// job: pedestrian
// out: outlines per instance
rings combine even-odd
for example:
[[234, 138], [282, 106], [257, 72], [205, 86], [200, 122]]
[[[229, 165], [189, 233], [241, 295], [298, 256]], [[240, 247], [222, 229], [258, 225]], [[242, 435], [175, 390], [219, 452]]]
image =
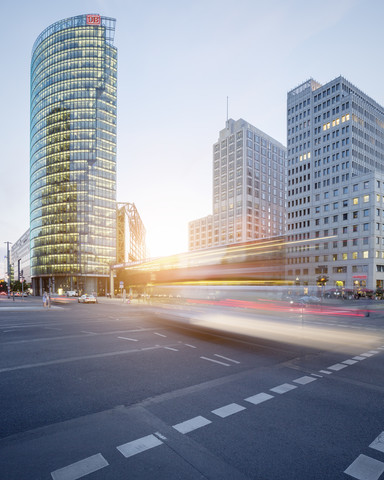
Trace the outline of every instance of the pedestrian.
[[44, 290], [43, 297], [43, 307], [46, 307], [47, 306], [47, 302], [48, 298], [47, 299], [47, 294]]

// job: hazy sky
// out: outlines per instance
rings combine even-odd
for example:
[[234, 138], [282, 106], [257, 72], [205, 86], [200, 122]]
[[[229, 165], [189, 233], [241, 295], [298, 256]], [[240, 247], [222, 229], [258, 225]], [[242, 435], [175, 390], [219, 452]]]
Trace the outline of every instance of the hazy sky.
[[[227, 95], [229, 99], [229, 117], [244, 119], [286, 145], [286, 93], [311, 77], [324, 84], [340, 74], [384, 106], [383, 35], [384, 1], [379, 0], [325, 0], [318, 2], [303, 0], [147, 0], [67, 0], [63, 2], [47, 0], [3, 2], [1, 9], [2, 23], [0, 33], [2, 66], [0, 80], [1, 110], [0, 123], [1, 164], [0, 187], [3, 208], [0, 217], [0, 256], [5, 256], [5, 241], [15, 242], [29, 227], [29, 71], [32, 46], [38, 35], [49, 25], [64, 18], [87, 13], [97, 13], [117, 19], [115, 45], [118, 49], [118, 103], [117, 200], [135, 203], [147, 230], [147, 244], [151, 257], [187, 251], [188, 221], [212, 214], [212, 146], [225, 126]], [[5, 268], [0, 261], [0, 276]]]

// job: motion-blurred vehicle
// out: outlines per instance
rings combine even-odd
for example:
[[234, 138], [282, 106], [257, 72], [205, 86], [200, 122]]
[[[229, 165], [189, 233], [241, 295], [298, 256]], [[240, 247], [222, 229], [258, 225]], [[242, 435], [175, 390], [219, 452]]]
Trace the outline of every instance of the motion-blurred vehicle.
[[67, 297], [75, 297], [77, 296], [77, 292], [75, 291], [67, 291], [66, 294]]
[[97, 300], [95, 296], [91, 294], [82, 294], [78, 299], [78, 303], [97, 303]]

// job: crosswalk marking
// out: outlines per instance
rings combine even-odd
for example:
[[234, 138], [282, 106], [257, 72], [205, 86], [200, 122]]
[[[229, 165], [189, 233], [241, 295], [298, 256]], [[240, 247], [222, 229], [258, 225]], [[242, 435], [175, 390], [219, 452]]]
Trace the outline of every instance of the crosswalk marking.
[[132, 456], [142, 452], [160, 445], [163, 443], [159, 438], [154, 435], [150, 435], [143, 437], [116, 447], [124, 456], [124, 457], [128, 458]]
[[53, 480], [76, 480], [96, 471], [109, 465], [106, 459], [99, 453], [98, 454], [91, 456], [72, 464], [54, 471], [50, 473]]

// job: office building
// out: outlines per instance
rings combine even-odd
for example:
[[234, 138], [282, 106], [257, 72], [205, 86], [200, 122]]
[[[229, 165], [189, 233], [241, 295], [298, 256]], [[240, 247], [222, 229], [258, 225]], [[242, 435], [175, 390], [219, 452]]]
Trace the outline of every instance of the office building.
[[327, 288], [336, 287], [354, 289], [383, 287], [384, 278], [384, 108], [344, 78], [339, 77], [324, 85], [310, 79], [288, 93], [287, 106], [287, 143], [288, 169], [287, 236], [292, 243], [288, 249], [287, 278], [301, 285], [315, 285], [320, 276], [327, 278]]
[[106, 290], [110, 266], [116, 259], [116, 148], [117, 50], [114, 46], [115, 19], [93, 14], [73, 17], [56, 22], [41, 33], [33, 46], [31, 64], [30, 112], [30, 208], [31, 274], [34, 293], [38, 295], [44, 290], [79, 290], [85, 292], [97, 291], [101, 293]]
[[218, 140], [213, 146], [213, 215], [189, 222], [189, 250], [197, 250], [210, 247], [244, 242], [257, 239], [283, 235], [285, 231], [286, 185], [286, 149], [282, 144], [242, 119], [237, 120], [229, 119], [226, 124], [226, 128], [220, 131]]
[[30, 260], [30, 230], [28, 229], [11, 247], [11, 264], [13, 265], [14, 273], [14, 280], [22, 281], [22, 277], [27, 283], [31, 283]]

